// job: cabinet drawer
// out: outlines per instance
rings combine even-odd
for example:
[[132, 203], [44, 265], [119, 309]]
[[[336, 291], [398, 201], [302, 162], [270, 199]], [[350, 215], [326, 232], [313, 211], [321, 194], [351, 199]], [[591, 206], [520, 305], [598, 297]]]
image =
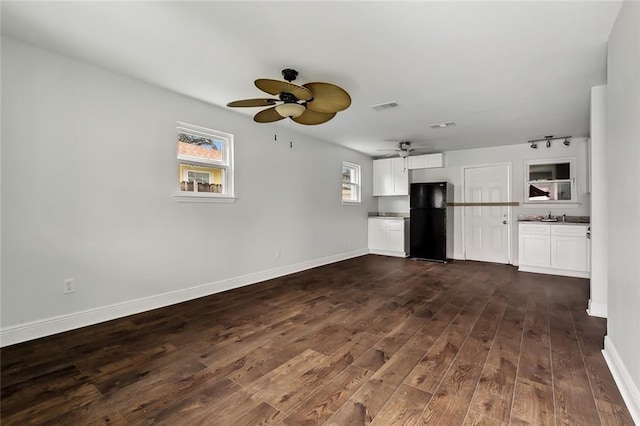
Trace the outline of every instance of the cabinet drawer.
[[386, 229], [387, 224], [387, 220], [382, 218], [370, 218], [368, 219], [369, 227], [378, 228], [384, 228]]
[[555, 236], [567, 236], [586, 237], [587, 233], [587, 226], [573, 225], [551, 225], [551, 234]]
[[387, 220], [387, 225], [389, 230], [399, 231], [403, 231], [404, 229], [404, 220]]
[[551, 231], [549, 225], [523, 223], [519, 224], [519, 234], [538, 235], [550, 235]]

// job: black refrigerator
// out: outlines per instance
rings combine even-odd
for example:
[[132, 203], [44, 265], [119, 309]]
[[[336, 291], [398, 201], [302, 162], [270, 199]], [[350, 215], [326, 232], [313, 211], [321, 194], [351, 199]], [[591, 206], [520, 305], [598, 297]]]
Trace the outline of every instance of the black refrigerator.
[[453, 257], [453, 212], [448, 205], [448, 201], [453, 201], [453, 185], [446, 182], [436, 182], [434, 183], [413, 183], [410, 187], [410, 257], [417, 259], [444, 262]]

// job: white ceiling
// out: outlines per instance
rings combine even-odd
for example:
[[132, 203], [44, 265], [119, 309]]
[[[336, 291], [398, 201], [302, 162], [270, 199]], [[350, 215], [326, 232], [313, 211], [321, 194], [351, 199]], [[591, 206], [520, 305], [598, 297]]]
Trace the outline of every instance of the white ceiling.
[[[294, 126], [297, 130], [377, 156], [377, 149], [396, 147], [394, 142], [407, 139], [439, 151], [514, 144], [549, 135], [588, 136], [590, 87], [606, 83], [606, 41], [622, 3], [618, 2], [311, 2], [305, 1], [291, 2], [2, 2], [2, 34], [224, 107], [231, 100], [266, 96], [252, 84], [256, 78], [280, 78], [282, 68], [293, 67], [300, 72], [297, 82], [328, 81], [343, 87], [352, 95], [352, 106], [324, 125], [306, 126], [280, 121], [277, 125]], [[370, 106], [396, 100], [399, 108], [377, 112]], [[433, 131], [428, 124], [454, 120], [458, 126]], [[235, 109], [235, 113], [251, 115], [260, 109]]]

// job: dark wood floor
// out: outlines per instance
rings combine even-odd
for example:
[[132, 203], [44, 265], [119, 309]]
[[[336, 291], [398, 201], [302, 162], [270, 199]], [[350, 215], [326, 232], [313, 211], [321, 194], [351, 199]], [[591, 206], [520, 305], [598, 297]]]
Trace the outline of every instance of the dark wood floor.
[[457, 261], [444, 265], [370, 255], [197, 300], [1, 349], [2, 381], [1, 421], [3, 425], [50, 424], [74, 425], [101, 424], [342, 425], [372, 424], [486, 425], [529, 424], [614, 425], [633, 424], [600, 352], [606, 330], [606, 320], [586, 316], [588, 280], [521, 273], [510, 266]]

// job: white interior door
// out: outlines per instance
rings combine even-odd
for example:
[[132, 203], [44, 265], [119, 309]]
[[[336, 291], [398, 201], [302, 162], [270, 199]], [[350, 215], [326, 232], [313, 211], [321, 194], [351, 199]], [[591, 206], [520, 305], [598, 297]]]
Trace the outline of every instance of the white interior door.
[[[465, 233], [465, 257], [469, 260], [473, 260], [508, 264], [510, 260], [509, 241], [510, 222], [508, 217], [509, 207], [505, 206], [466, 206], [464, 211]], [[464, 168], [464, 202], [484, 203], [489, 202], [510, 202], [509, 183], [509, 165], [499, 165]]]

